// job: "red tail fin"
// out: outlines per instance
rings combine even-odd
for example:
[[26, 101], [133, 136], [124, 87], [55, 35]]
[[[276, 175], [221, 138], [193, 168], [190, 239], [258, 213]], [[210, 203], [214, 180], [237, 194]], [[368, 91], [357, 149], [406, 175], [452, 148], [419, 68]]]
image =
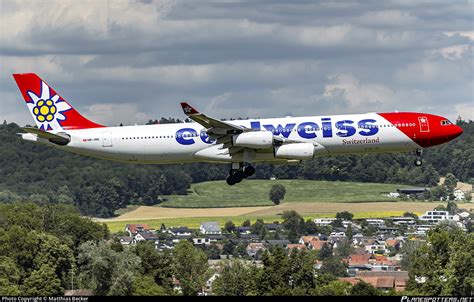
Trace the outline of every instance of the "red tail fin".
[[39, 129], [46, 131], [67, 130], [93, 128], [104, 127], [85, 118], [60, 96], [47, 84], [34, 73], [28, 73], [24, 74], [12, 74], [15, 80]]

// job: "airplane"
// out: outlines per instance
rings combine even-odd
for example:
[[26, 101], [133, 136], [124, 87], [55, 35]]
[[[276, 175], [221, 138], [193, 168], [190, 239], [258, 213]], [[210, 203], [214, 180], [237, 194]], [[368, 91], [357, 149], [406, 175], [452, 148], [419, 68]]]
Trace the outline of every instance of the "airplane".
[[461, 135], [464, 130], [444, 117], [427, 113], [407, 112], [396, 112], [314, 116], [235, 120], [225, 121], [210, 117], [202, 113], [186, 102], [181, 103], [184, 114], [195, 122], [183, 123], [109, 127], [91, 121], [84, 117], [67, 102], [50, 86], [34, 73], [12, 74], [38, 127], [23, 127], [24, 133], [19, 133], [24, 140], [40, 143], [75, 153], [104, 159], [137, 164], [164, 164], [205, 162], [230, 164], [229, 175], [226, 180], [229, 185], [235, 185], [255, 173], [254, 163], [261, 162], [280, 164], [296, 164], [315, 157], [343, 154], [353, 154], [414, 151], [416, 157], [414, 162], [415, 166], [421, 166], [423, 149], [448, 142]]

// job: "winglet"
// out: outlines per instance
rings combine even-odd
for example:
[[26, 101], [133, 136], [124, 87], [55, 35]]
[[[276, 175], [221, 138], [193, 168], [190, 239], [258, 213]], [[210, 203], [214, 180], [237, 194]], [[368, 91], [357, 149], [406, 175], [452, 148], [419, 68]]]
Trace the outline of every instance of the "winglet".
[[186, 102], [182, 102], [180, 103], [185, 114], [185, 115], [189, 116], [190, 115], [194, 115], [199, 114], [199, 111], [197, 110]]

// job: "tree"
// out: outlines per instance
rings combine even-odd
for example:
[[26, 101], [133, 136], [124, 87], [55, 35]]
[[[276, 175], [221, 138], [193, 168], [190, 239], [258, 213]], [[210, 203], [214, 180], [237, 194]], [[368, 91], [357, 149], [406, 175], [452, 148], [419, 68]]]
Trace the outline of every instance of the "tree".
[[284, 211], [282, 214], [284, 228], [288, 231], [288, 239], [292, 242], [297, 242], [301, 234], [304, 233], [305, 229], [305, 223], [303, 218], [295, 211]]
[[336, 213], [336, 218], [339, 219], [345, 220], [347, 221], [351, 221], [353, 217], [353, 214], [347, 211], [342, 211], [344, 212], [340, 212]]
[[53, 267], [52, 267], [47, 264], [43, 264], [42, 266], [32, 272], [30, 276], [26, 278], [21, 288], [22, 288], [21, 293], [26, 296], [56, 296], [63, 295], [63, 289], [61, 286], [61, 281], [57, 276]]
[[222, 265], [220, 274], [215, 280], [213, 284], [213, 294], [220, 296], [245, 296], [249, 294], [249, 290], [251, 285], [254, 281], [255, 275], [252, 274], [252, 270], [248, 268], [240, 261], [233, 261], [232, 264], [228, 263]]
[[332, 274], [337, 277], [343, 277], [347, 276], [347, 267], [348, 269], [347, 263], [343, 262], [341, 258], [337, 257], [332, 257], [324, 259], [320, 271], [321, 273], [325, 273]]
[[326, 285], [320, 287], [315, 289], [314, 293], [315, 295], [326, 296], [346, 296], [351, 295], [352, 286], [349, 282], [337, 281], [333, 281]]
[[261, 233], [262, 228], [264, 228], [264, 223], [262, 219], [257, 219], [255, 223], [252, 225], [250, 230], [252, 234], [257, 234], [257, 235]]
[[251, 225], [251, 223], [249, 219], [247, 219], [242, 223], [242, 227], [250, 227]]
[[452, 173], [448, 173], [446, 176], [444, 184], [446, 188], [447, 189], [449, 194], [453, 194], [452, 193], [456, 187], [458, 182], [458, 180]]
[[154, 246], [152, 242], [140, 241], [134, 248], [133, 252], [140, 258], [141, 262], [142, 271], [144, 275], [148, 275], [153, 277], [155, 282], [160, 286], [166, 289], [171, 290], [172, 284], [172, 276], [173, 272], [172, 259], [171, 255], [169, 251], [165, 251], [158, 253]]
[[87, 242], [82, 244], [79, 248], [78, 264], [80, 269], [79, 279], [84, 286], [93, 290], [96, 295], [131, 295], [133, 291], [133, 281], [141, 267], [141, 259], [131, 251], [127, 251], [120, 253], [115, 252], [104, 242], [94, 243], [96, 242]]
[[305, 233], [308, 234], [316, 234], [318, 232], [318, 228], [316, 224], [315, 224], [313, 220], [309, 219], [305, 221]]
[[350, 243], [348, 241], [344, 240], [344, 241], [339, 242], [336, 248], [335, 249], [335, 254], [340, 257], [343, 258], [347, 258], [354, 250], [354, 249]]
[[318, 251], [318, 255], [317, 256], [319, 260], [324, 260], [329, 258], [333, 256], [333, 250], [331, 245], [326, 242], [326, 243], [323, 244], [321, 250]]
[[5, 296], [16, 296], [20, 295], [20, 290], [18, 285], [20, 280], [20, 271], [14, 260], [8, 257], [4, 256], [0, 256], [0, 295]]
[[457, 204], [453, 201], [448, 201], [446, 208], [446, 209], [449, 213], [451, 215], [455, 215], [457, 213], [458, 209], [458, 208]]
[[354, 296], [381, 296], [382, 292], [370, 284], [367, 283], [363, 281], [360, 281], [352, 287], [351, 291], [351, 295]]
[[228, 231], [226, 232], [232, 233], [236, 228], [235, 224], [231, 221], [227, 221], [225, 224], [224, 228]]
[[[414, 291], [416, 294], [427, 295], [449, 295], [464, 296], [471, 295], [474, 289], [474, 262], [472, 262], [472, 249], [474, 245], [474, 234], [470, 233], [465, 233], [454, 224], [447, 223], [437, 225], [428, 232], [428, 240], [422, 246], [415, 250], [409, 262], [411, 267], [407, 289]], [[418, 283], [416, 278], [424, 278], [424, 283]]]
[[353, 236], [353, 233], [352, 224], [349, 224], [346, 230], [346, 234], [347, 240], [352, 240]]
[[183, 295], [187, 296], [196, 295], [204, 284], [207, 275], [208, 265], [206, 254], [201, 250], [197, 249], [188, 241], [183, 240], [176, 244], [173, 253], [173, 261], [176, 277], [179, 281], [181, 286]]
[[141, 278], [135, 278], [133, 285], [132, 294], [135, 296], [160, 296], [167, 295], [167, 292], [163, 287], [156, 284], [153, 277], [148, 275], [146, 275]]
[[415, 219], [416, 220], [418, 219], [418, 215], [414, 213], [410, 212], [405, 212], [403, 215], [403, 217], [411, 217]]
[[272, 186], [270, 191], [269, 193], [269, 197], [272, 202], [277, 205], [279, 204], [281, 200], [283, 200], [286, 193], [286, 191], [285, 187], [281, 184], [276, 184]]

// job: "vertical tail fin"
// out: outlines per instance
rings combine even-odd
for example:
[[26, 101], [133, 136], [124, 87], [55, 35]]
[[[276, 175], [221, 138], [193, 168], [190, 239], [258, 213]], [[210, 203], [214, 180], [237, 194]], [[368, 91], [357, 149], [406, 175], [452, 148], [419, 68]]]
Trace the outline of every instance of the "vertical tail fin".
[[39, 129], [46, 131], [69, 130], [104, 127], [85, 118], [78, 112], [60, 96], [53, 89], [34, 73], [28, 73], [24, 74], [12, 74], [27, 104], [28, 108], [34, 119]]

